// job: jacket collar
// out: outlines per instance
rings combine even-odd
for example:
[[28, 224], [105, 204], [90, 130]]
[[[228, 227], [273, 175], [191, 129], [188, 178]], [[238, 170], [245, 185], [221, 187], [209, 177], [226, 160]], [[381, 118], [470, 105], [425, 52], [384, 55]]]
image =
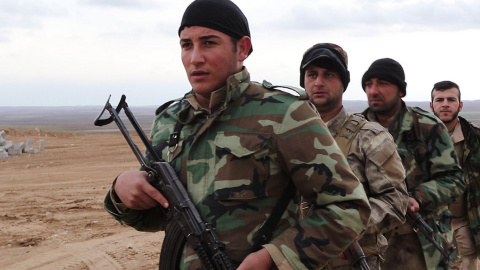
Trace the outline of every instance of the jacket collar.
[[217, 114], [226, 109], [229, 103], [238, 99], [248, 87], [250, 83], [250, 75], [246, 67], [243, 67], [242, 71], [232, 75], [227, 78], [225, 86], [219, 89], [212, 91], [209, 105], [210, 113], [206, 109], [201, 108], [196, 98], [195, 92], [192, 89], [185, 97], [187, 105], [178, 112], [179, 120], [184, 123], [187, 123], [193, 120], [197, 115], [212, 114]]

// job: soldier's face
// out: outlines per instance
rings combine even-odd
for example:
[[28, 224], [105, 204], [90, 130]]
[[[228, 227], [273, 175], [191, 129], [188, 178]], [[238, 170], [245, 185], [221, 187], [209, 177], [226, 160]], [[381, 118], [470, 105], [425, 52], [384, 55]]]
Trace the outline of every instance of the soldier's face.
[[368, 103], [371, 110], [378, 114], [386, 114], [393, 115], [394, 111], [400, 106], [403, 95], [399, 90], [397, 85], [391, 83], [387, 81], [376, 78], [373, 78], [365, 82], [365, 91], [367, 95]]
[[432, 111], [441, 121], [445, 123], [449, 123], [453, 121], [457, 118], [459, 113], [463, 107], [463, 103], [459, 99], [459, 90], [456, 88], [452, 88], [445, 90], [434, 90], [432, 94], [432, 102], [430, 103], [430, 107]]
[[305, 72], [305, 91], [309, 94], [310, 100], [317, 108], [320, 113], [324, 112], [328, 112], [341, 106], [342, 105], [343, 87], [339, 73], [335, 71], [331, 71], [311, 64], [306, 67]]
[[243, 61], [247, 57], [250, 47], [246, 48], [247, 45], [251, 45], [249, 37], [243, 37], [234, 47], [231, 37], [219, 31], [204, 27], [198, 26], [185, 27], [180, 34], [181, 58], [190, 83], [194, 91], [197, 95], [197, 99], [209, 100], [211, 92], [220, 88], [226, 84], [226, 80], [229, 76], [241, 71], [243, 65]]

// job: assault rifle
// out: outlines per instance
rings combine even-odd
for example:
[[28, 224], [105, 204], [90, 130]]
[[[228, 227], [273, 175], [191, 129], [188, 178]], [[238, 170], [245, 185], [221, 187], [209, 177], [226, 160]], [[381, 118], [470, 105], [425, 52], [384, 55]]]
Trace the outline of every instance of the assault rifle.
[[407, 220], [412, 226], [416, 233], [419, 229], [425, 237], [426, 237], [428, 241], [432, 243], [436, 249], [440, 251], [444, 259], [444, 262], [447, 263], [451, 260], [450, 254], [456, 249], [453, 244], [447, 252], [436, 240], [433, 234], [433, 229], [429, 226], [418, 212], [412, 212], [409, 208], [407, 211]]
[[[230, 260], [225, 252], [225, 246], [219, 239], [211, 225], [203, 221], [198, 211], [190, 199], [188, 193], [176, 174], [170, 163], [164, 161], [158, 156], [150, 142], [131, 112], [126, 102], [126, 96], [122, 95], [121, 99], [115, 110], [109, 102], [110, 96], [108, 99], [103, 110], [93, 123], [97, 126], [103, 126], [115, 121], [118, 127], [143, 168], [148, 174], [148, 179], [149, 183], [162, 193], [169, 203], [168, 212], [172, 215], [174, 224], [184, 235], [191, 247], [193, 247], [201, 261], [205, 269], [212, 270], [229, 270], [234, 268]], [[148, 151], [152, 156], [155, 161], [150, 164], [148, 164], [137, 146], [131, 138], [119, 114], [122, 108]], [[112, 115], [105, 119], [100, 119], [106, 110]]]
[[370, 269], [366, 261], [366, 257], [362, 249], [357, 240], [354, 240], [347, 249], [343, 253], [346, 259], [350, 261], [352, 266], [356, 270], [370, 270]]

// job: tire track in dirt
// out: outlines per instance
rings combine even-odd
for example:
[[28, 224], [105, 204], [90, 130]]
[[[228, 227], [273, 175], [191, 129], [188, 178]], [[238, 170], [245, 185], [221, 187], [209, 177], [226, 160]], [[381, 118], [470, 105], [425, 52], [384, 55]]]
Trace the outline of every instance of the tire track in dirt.
[[[116, 270], [125, 269], [158, 269], [158, 264], [159, 252], [163, 238], [163, 233], [141, 233], [129, 228], [129, 230], [110, 236], [103, 238], [98, 238], [78, 243], [69, 244], [40, 252], [36, 252], [26, 259], [9, 265], [2, 269], [10, 270], [33, 269], [39, 270], [66, 269], [72, 270], [77, 269], [101, 270], [108, 269]], [[157, 241], [151, 240], [158, 237]]]

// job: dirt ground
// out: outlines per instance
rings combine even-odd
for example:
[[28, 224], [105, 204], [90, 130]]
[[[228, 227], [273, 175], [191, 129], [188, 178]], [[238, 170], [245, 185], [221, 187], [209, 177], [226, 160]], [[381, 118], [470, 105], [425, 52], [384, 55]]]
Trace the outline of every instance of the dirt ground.
[[[80, 134], [64, 132], [47, 132], [39, 130], [19, 130], [10, 128], [5, 130], [8, 135], [4, 138], [18, 144], [32, 138], [36, 149], [40, 139], [45, 141], [45, 150], [34, 154], [14, 155], [0, 161], [0, 269], [158, 269], [158, 259], [164, 232], [154, 233], [138, 232], [127, 226], [122, 226], [103, 210], [103, 200], [114, 178], [122, 171], [136, 169], [140, 166], [121, 134]], [[142, 149], [140, 140], [135, 137], [138, 146]]]

